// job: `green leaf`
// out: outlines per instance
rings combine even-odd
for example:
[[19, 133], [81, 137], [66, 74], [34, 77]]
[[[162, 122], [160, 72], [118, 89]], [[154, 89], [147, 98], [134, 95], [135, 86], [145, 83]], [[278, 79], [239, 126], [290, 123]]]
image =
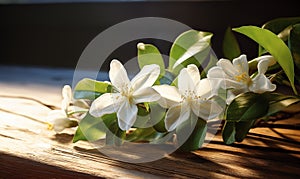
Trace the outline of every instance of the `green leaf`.
[[269, 102], [271, 104], [275, 102], [276, 102], [290, 98], [295, 98], [295, 96], [292, 96], [278, 93], [274, 92], [271, 93], [267, 92], [262, 94], [264, 95], [264, 96]]
[[154, 129], [158, 132], [162, 133], [167, 132], [167, 130], [165, 126], [164, 118], [162, 118], [158, 123], [153, 126]]
[[83, 141], [87, 141], [87, 140], [85, 136], [81, 130], [80, 127], [78, 127], [74, 135], [73, 139], [73, 143], [77, 143], [75, 142], [82, 140]]
[[157, 103], [152, 102], [152, 103], [148, 104], [150, 105], [150, 111], [151, 109], [150, 116], [150, 121], [149, 121], [151, 125], [157, 131], [161, 133], [163, 133], [167, 132], [164, 121], [166, 113], [166, 109], [165, 109], [162, 107]]
[[242, 142], [243, 140], [247, 135], [249, 131], [253, 125], [255, 120], [248, 120], [250, 121], [245, 121], [235, 122], [225, 121], [225, 123], [222, 132], [222, 137], [225, 144], [229, 145], [235, 142]]
[[232, 60], [237, 57], [240, 56], [241, 52], [239, 45], [230, 27], [229, 26], [226, 30], [224, 37], [223, 44], [223, 54], [225, 58]]
[[154, 128], [150, 127], [148, 128], [139, 128], [134, 131], [127, 136], [126, 139], [127, 141], [136, 142], [150, 142], [159, 139], [159, 138], [163, 137], [164, 133], [160, 133], [155, 130]]
[[266, 115], [267, 113], [269, 104], [267, 99], [262, 95], [256, 93], [249, 92], [238, 95], [231, 103], [230, 103], [226, 111], [226, 120], [229, 121], [245, 121], [254, 120], [262, 117]]
[[116, 114], [111, 114], [105, 115], [102, 117], [98, 117], [98, 118], [91, 116], [88, 112], [85, 117], [81, 120], [73, 138], [73, 143], [74, 143], [80, 140], [87, 141], [95, 141], [100, 139], [104, 137], [106, 133], [107, 129], [106, 125], [107, 126], [109, 126], [112, 121], [116, 121]]
[[244, 121], [236, 122], [235, 127], [236, 132], [235, 135], [235, 140], [238, 142], [242, 142], [243, 140], [246, 136], [253, 125], [255, 121], [256, 120], [252, 120], [248, 121]]
[[[195, 127], [192, 132], [191, 134], [185, 142], [180, 146], [179, 150], [181, 151], [188, 152], [196, 150], [200, 148], [203, 144], [204, 143], [207, 130], [207, 122], [204, 120], [199, 118], [196, 123]], [[176, 131], [177, 135], [187, 134], [185, 133], [187, 132], [180, 133], [182, 132], [177, 132], [177, 128]], [[191, 125], [187, 125], [189, 126], [186, 128], [190, 129]], [[183, 129], [178, 129], [181, 130]], [[185, 127], [184, 125], [183, 127]], [[185, 130], [184, 128], [183, 130]]]
[[[290, 34], [291, 28], [292, 30], [292, 25], [290, 25], [284, 29], [279, 33], [277, 35], [279, 38], [285, 42], [288, 40]], [[267, 53], [267, 52], [263, 47], [259, 45], [259, 56]]]
[[236, 132], [235, 127], [236, 122], [225, 121], [222, 131], [222, 136], [223, 140], [227, 145], [231, 144], [235, 142], [235, 136]]
[[193, 30], [190, 30], [183, 33], [177, 37], [172, 46], [170, 52], [169, 65], [168, 69], [175, 74], [179, 73], [180, 70], [185, 67], [189, 64], [194, 63], [192, 64], [197, 64], [198, 66], [205, 60], [209, 53], [210, 49], [210, 42], [213, 35], [212, 33]]
[[108, 92], [111, 92], [112, 88], [112, 87], [109, 83], [105, 82], [98, 81], [87, 78], [85, 78], [80, 81], [79, 81], [75, 87], [74, 98], [79, 99], [91, 99], [91, 100], [95, 99], [101, 95]]
[[133, 126], [133, 127], [138, 128], [145, 128], [145, 126], [147, 126], [150, 119], [149, 110], [150, 109], [147, 109], [144, 105], [140, 104], [138, 104], [138, 109], [137, 118]]
[[161, 74], [162, 75], [163, 75], [165, 70], [165, 66], [163, 58], [160, 52], [155, 46], [151, 44], [147, 44], [139, 43], [137, 47], [138, 47], [138, 61], [140, 69], [141, 69], [146, 65], [156, 64], [160, 66]]
[[[271, 93], [267, 92], [262, 94], [250, 93], [251, 92], [237, 96], [234, 100], [229, 106], [227, 110], [227, 116], [222, 132], [223, 141], [227, 144], [231, 144], [235, 142], [242, 142], [246, 136], [256, 120], [262, 117], [270, 115], [281, 110], [290, 105], [300, 101], [300, 99], [294, 96], [290, 96], [277, 93]], [[234, 118], [235, 120], [228, 120], [228, 116]], [[244, 118], [246, 116], [247, 120], [236, 120], [237, 119]], [[247, 110], [245, 111], [242, 106], [246, 106]], [[239, 106], [243, 108], [241, 109], [234, 106]], [[235, 119], [233, 115], [236, 115]]]
[[75, 91], [74, 94], [74, 98], [77, 99], [86, 99], [93, 100], [97, 98], [103, 94], [104, 93], [100, 93], [91, 91]]
[[290, 99], [286, 99], [270, 104], [268, 112], [267, 116], [268, 115], [270, 115], [280, 111], [291, 105], [300, 101], [300, 99], [292, 98], [288, 98]]
[[290, 33], [289, 40], [289, 44], [294, 60], [295, 64], [298, 69], [300, 69], [300, 24], [296, 24], [294, 25], [293, 25], [291, 30]]
[[265, 23], [262, 27], [262, 28], [267, 29], [271, 31], [276, 34], [278, 34], [284, 30], [284, 29], [290, 25], [297, 24], [295, 23], [300, 23], [300, 17], [289, 17], [287, 18], [279, 18], [273, 19]]
[[271, 115], [284, 109], [290, 105], [291, 105], [300, 101], [300, 98], [295, 96], [283, 95], [284, 94], [274, 93], [265, 93], [265, 97], [268, 99], [269, 103], [269, 107], [268, 111], [267, 116]]
[[290, 82], [295, 94], [297, 94], [296, 87], [295, 89], [294, 82], [294, 65], [292, 55], [289, 49], [286, 45], [277, 35], [266, 29], [264, 29], [254, 26], [243, 26], [241, 27], [232, 29], [237, 32], [238, 32], [247, 36], [255, 41], [265, 49], [275, 58], [282, 68], [287, 76]]
[[164, 84], [171, 85], [173, 81], [175, 78], [175, 77], [172, 73], [167, 70], [165, 70], [165, 72], [163, 76], [159, 79], [159, 84]]
[[[287, 18], [277, 18], [269, 21], [265, 23], [262, 27], [263, 29], [267, 29], [271, 31], [276, 34], [280, 38], [284, 41], [286, 41], [289, 36], [292, 25], [293, 25], [300, 22], [300, 17], [289, 17]], [[259, 46], [259, 55], [266, 53], [266, 51], [263, 47]]]
[[293, 26], [291, 25], [289, 26], [284, 29], [278, 34], [277, 35], [278, 37], [284, 41], [287, 41], [290, 34], [291, 29], [292, 31]]
[[118, 122], [115, 121], [109, 125], [108, 126], [109, 130], [106, 133], [106, 145], [119, 146], [122, 144], [123, 144], [124, 140], [126, 136], [126, 131], [121, 130], [118, 125]]

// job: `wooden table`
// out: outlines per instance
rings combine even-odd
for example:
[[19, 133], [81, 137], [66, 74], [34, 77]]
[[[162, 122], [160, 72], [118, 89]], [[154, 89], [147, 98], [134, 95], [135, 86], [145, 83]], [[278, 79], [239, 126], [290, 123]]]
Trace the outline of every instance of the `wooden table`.
[[[190, 153], [174, 153], [162, 159], [152, 162], [136, 164], [121, 162], [102, 155], [88, 143], [84, 142], [72, 143], [72, 135], [75, 129], [66, 130], [61, 135], [47, 129], [45, 119], [50, 109], [39, 102], [58, 107], [61, 99], [61, 87], [65, 84], [71, 84], [73, 71], [69, 69], [55, 69], [33, 68], [0, 66], [0, 178], [92, 178], [96, 177], [111, 178], [235, 178], [300, 178], [300, 115], [296, 113], [292, 114], [289, 118], [266, 123], [262, 126], [251, 129], [250, 133], [243, 142], [228, 146], [222, 142], [220, 134], [216, 135], [210, 143], [200, 150]], [[289, 109], [293, 112], [300, 111], [299, 106], [293, 106]]]

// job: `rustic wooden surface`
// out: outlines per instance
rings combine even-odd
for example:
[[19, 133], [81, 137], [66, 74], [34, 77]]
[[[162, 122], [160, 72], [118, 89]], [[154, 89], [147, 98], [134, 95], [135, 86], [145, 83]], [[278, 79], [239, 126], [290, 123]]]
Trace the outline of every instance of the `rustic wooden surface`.
[[[136, 164], [126, 163], [111, 159], [101, 154], [89, 144], [84, 142], [72, 143], [72, 136], [74, 129], [67, 130], [60, 134], [47, 130], [45, 119], [50, 109], [36, 101], [26, 98], [34, 98], [48, 105], [59, 106], [60, 102], [61, 88], [64, 84], [71, 84], [72, 78], [72, 70], [56, 69], [43, 69], [0, 66], [0, 178], [94, 178], [98, 177], [105, 178], [229, 178], [300, 178], [300, 121], [299, 113], [292, 114], [289, 118], [267, 123], [259, 127], [252, 129], [247, 137], [243, 142], [230, 146], [223, 144], [220, 135], [216, 135], [210, 143], [200, 150], [190, 153], [174, 153], [158, 161]], [[294, 112], [298, 110], [298, 106], [294, 106], [290, 109]]]

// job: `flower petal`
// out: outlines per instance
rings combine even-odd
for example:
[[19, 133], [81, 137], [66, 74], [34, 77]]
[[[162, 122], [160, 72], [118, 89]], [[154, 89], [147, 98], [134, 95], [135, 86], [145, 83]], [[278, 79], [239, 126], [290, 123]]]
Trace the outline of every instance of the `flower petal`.
[[[178, 88], [181, 94], [183, 94], [187, 92], [188, 91], [193, 91], [195, 89], [196, 85], [193, 80], [193, 79], [190, 74], [187, 68], [183, 68], [180, 72], [178, 76]], [[200, 76], [199, 79], [200, 81]]]
[[191, 112], [191, 108], [185, 103], [180, 103], [178, 104], [173, 106], [169, 108], [169, 109], [166, 114], [165, 123], [166, 128], [168, 131], [172, 131], [178, 127], [181, 123], [187, 120], [190, 116]]
[[123, 88], [125, 85], [130, 83], [130, 81], [128, 77], [127, 72], [123, 65], [117, 60], [112, 60], [110, 64], [110, 66], [109, 77], [112, 84], [114, 86], [119, 90]]
[[137, 91], [136, 90], [133, 94], [134, 102], [136, 104], [146, 102], [151, 102], [158, 101], [160, 98], [161, 97], [158, 92], [151, 87], [146, 87], [148, 88], [141, 89]]
[[59, 132], [63, 131], [65, 128], [74, 127], [77, 122], [78, 121], [70, 120], [71, 119], [64, 117], [66, 118], [58, 118], [54, 120], [52, 124], [53, 126], [53, 130], [58, 133]]
[[276, 89], [276, 85], [271, 83], [271, 82], [264, 74], [267, 70], [269, 65], [273, 63], [272, 60], [272, 56], [268, 56], [265, 58], [263, 58], [258, 61], [258, 73], [252, 80], [252, 82], [250, 86], [249, 85], [249, 90], [256, 93], [262, 93], [268, 91], [273, 91]]
[[61, 108], [64, 112], [65, 111], [66, 114], [68, 111], [69, 106], [71, 101], [68, 99], [64, 98], [61, 102]]
[[121, 94], [117, 93], [106, 93], [102, 95], [95, 100], [94, 100], [92, 104], [91, 103], [90, 111], [89, 111], [92, 116], [99, 117], [103, 116], [105, 114], [110, 114], [118, 111], [118, 110], [120, 106], [121, 102], [125, 100], [125, 97], [121, 96]]
[[217, 62], [217, 66], [221, 67], [225, 74], [232, 78], [233, 78], [240, 73], [238, 73], [238, 72], [230, 61], [226, 59], [221, 59]]
[[239, 73], [244, 73], [244, 71], [247, 75], [249, 72], [249, 68], [247, 59], [246, 55], [240, 55], [240, 56], [234, 59], [233, 60], [233, 65], [235, 68]]
[[68, 108], [72, 100], [72, 91], [70, 86], [69, 85], [65, 85], [62, 90], [62, 96], [63, 98], [61, 104], [61, 109], [66, 112], [68, 111]]
[[189, 74], [195, 85], [196, 84], [200, 81], [200, 74], [199, 70], [197, 66], [193, 64], [191, 64], [187, 66], [187, 71]]
[[267, 59], [269, 58], [265, 58], [259, 61], [257, 66], [258, 70], [258, 74], [265, 74], [268, 68], [271, 61], [272, 60]]
[[121, 105], [117, 113], [118, 120], [118, 124], [121, 130], [125, 131], [130, 129], [133, 125], [136, 120], [137, 116], [138, 109], [136, 105], [134, 104], [129, 103], [128, 99], [127, 101], [126, 99]]
[[131, 86], [134, 91], [138, 91], [139, 90], [147, 87], [151, 87], [157, 79], [160, 73], [160, 68], [158, 65], [154, 64], [152, 65], [148, 65], [144, 66], [141, 70], [131, 81]]
[[72, 96], [72, 91], [70, 86], [68, 85], [64, 85], [63, 89], [62, 90], [62, 97], [65, 99], [69, 99], [71, 102]]
[[161, 97], [162, 98], [158, 101], [161, 106], [165, 108], [168, 108], [172, 106], [181, 101], [181, 95], [176, 87], [167, 85], [156, 85], [158, 86], [153, 86], [153, 89], [157, 91], [160, 95]]
[[213, 96], [217, 95], [218, 93], [219, 88], [222, 87], [222, 82], [221, 80], [213, 79], [209, 79], [205, 78], [207, 79], [203, 79], [197, 84], [196, 89], [196, 94], [202, 98], [204, 98], [208, 99], [212, 97]]
[[[232, 69], [233, 67], [229, 60], [223, 59], [222, 59], [218, 62], [219, 64], [219, 66], [214, 67], [213, 67], [208, 71], [207, 78], [213, 81], [211, 81], [214, 87], [214, 88], [218, 88], [218, 86], [220, 86], [225, 89], [234, 88], [245, 88], [246, 85], [245, 84], [241, 82], [235, 81], [235, 75], [238, 75], [238, 73], [236, 69]], [[228, 72], [228, 70], [227, 69], [227, 73], [230, 73], [231, 76], [230, 76], [223, 71], [225, 67], [220, 67], [221, 64], [222, 65], [225, 64], [224, 66], [229, 66], [232, 70], [232, 72]], [[217, 85], [216, 87], [214, 86]], [[228, 64], [229, 63], [231, 64]]]
[[47, 119], [46, 119], [49, 123], [53, 123], [54, 120], [58, 118], [67, 118], [67, 113], [66, 115], [65, 111], [61, 110], [51, 110], [48, 114]]
[[253, 78], [252, 83], [249, 87], [249, 90], [256, 93], [262, 93], [268, 91], [274, 91], [276, 89], [276, 85], [271, 83], [271, 81], [263, 74], [259, 74]]
[[257, 61], [258, 62], [264, 60], [269, 60], [269, 66], [275, 65], [277, 62], [273, 56], [269, 55], [265, 55], [258, 57], [254, 59], [253, 60], [253, 61]]
[[217, 102], [210, 100], [199, 100], [198, 103], [193, 103], [192, 108], [193, 112], [198, 116], [201, 118], [206, 120], [213, 119], [219, 116], [223, 110], [223, 109]]
[[230, 77], [226, 74], [225, 73], [222, 68], [218, 66], [213, 66], [215, 67], [210, 68], [207, 75], [207, 78], [218, 78], [223, 79], [228, 78]]

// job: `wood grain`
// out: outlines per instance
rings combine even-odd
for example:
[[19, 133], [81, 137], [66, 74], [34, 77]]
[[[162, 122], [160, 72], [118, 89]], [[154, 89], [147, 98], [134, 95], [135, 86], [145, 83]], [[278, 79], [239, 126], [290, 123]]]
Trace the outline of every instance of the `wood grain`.
[[[61, 82], [51, 78], [51, 74], [55, 74], [55, 70], [48, 69], [54, 73], [41, 73], [38, 78], [51, 79], [47, 84], [40, 84], [32, 82], [21, 83], [17, 80], [12, 78], [10, 82], [0, 80], [0, 88], [13, 90], [0, 90], [0, 178], [116, 178], [300, 178], [300, 132], [300, 115], [296, 113], [289, 118], [266, 123], [252, 129], [247, 137], [243, 142], [228, 146], [223, 143], [220, 134], [216, 135], [211, 142], [202, 148], [192, 153], [182, 153], [176, 152], [156, 161], [145, 163], [127, 163], [112, 159], [102, 154], [90, 144], [86, 142], [80, 142], [73, 144], [71, 140], [75, 129], [65, 130], [61, 135], [47, 129], [45, 118], [50, 109], [37, 102], [26, 99], [12, 98], [6, 96], [11, 95], [34, 97], [50, 105], [59, 106], [60, 94], [60, 87], [67, 82], [71, 81], [69, 71], [65, 71], [66, 74], [61, 76]], [[297, 112], [300, 107], [294, 106], [293, 110]]]

